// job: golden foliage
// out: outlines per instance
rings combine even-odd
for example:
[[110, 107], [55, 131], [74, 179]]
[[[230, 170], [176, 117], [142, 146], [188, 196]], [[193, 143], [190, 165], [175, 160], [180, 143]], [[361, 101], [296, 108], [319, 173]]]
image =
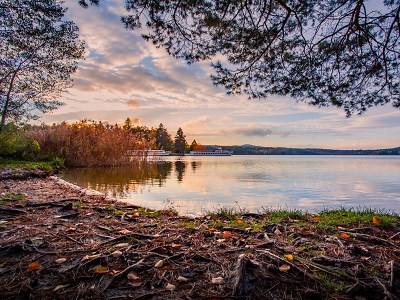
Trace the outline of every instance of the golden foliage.
[[45, 153], [65, 159], [65, 165], [78, 167], [87, 166], [114, 166], [126, 164], [140, 158], [125, 155], [130, 151], [135, 150], [141, 150], [148, 147], [148, 142], [144, 141], [128, 131], [116, 125], [105, 125], [100, 122], [83, 120], [78, 122], [70, 124], [64, 122], [60, 124], [54, 124], [51, 126], [46, 126], [34, 127], [28, 134], [29, 137], [39, 142], [41, 150]]

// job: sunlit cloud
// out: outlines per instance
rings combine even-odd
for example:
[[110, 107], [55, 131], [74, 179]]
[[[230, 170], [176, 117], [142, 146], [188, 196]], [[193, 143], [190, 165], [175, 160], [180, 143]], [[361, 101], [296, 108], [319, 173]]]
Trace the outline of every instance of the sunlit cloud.
[[319, 108], [296, 101], [288, 97], [274, 96], [259, 100], [248, 100], [246, 95], [234, 96], [227, 96], [224, 89], [213, 85], [209, 76], [214, 72], [208, 61], [189, 65], [182, 61], [168, 56], [165, 50], [143, 40], [139, 31], [126, 31], [120, 20], [121, 15], [125, 14], [124, 2], [120, 0], [103, 1], [99, 7], [92, 6], [87, 10], [82, 9], [75, 0], [66, 0], [64, 6], [68, 7], [67, 18], [75, 21], [80, 28], [81, 37], [86, 41], [86, 59], [79, 64], [78, 70], [74, 77], [75, 86], [60, 99], [66, 104], [55, 113], [42, 117], [45, 122], [69, 121], [87, 118], [119, 123], [128, 117], [150, 127], [163, 123], [172, 134], [181, 126], [188, 139], [194, 139], [203, 144], [252, 144], [266, 146], [336, 148], [350, 149], [352, 148], [363, 149], [398, 147], [400, 132], [400, 111], [388, 106], [370, 109], [365, 115], [346, 118], [344, 112], [334, 107]]

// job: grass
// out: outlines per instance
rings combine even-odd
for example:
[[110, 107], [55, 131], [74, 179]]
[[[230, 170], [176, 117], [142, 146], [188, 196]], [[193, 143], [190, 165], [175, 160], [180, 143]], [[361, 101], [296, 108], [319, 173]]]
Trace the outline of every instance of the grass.
[[22, 168], [30, 170], [34, 170], [40, 168], [40, 169], [44, 169], [50, 171], [53, 169], [53, 163], [48, 161], [27, 161], [8, 159], [4, 159], [0, 158], [0, 168], [8, 168], [15, 169]]
[[20, 194], [6, 193], [8, 194], [2, 195], [0, 197], [0, 204], [4, 204], [15, 201], [26, 200], [27, 198], [27, 196]]
[[323, 211], [319, 214], [320, 220], [317, 225], [321, 227], [342, 226], [354, 226], [358, 227], [365, 226], [371, 226], [390, 227], [396, 224], [400, 224], [400, 216], [392, 212], [388, 212], [369, 208], [342, 208], [335, 210], [327, 210]]
[[294, 210], [286, 209], [282, 209], [274, 210], [268, 209], [263, 212], [269, 223], [278, 223], [287, 220], [306, 220], [307, 218], [307, 213], [304, 212], [300, 210], [292, 209]]

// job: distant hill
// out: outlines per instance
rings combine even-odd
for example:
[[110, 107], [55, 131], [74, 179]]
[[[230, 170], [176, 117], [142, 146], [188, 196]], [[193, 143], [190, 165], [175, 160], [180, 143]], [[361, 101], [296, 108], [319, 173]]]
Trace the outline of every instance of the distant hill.
[[217, 147], [221, 147], [225, 150], [232, 150], [234, 155], [400, 155], [400, 147], [394, 148], [385, 149], [367, 150], [338, 150], [328, 149], [306, 148], [296, 148], [274, 147], [265, 147], [246, 144], [245, 145], [235, 146], [227, 146], [205, 145], [206, 150], [211, 150]]

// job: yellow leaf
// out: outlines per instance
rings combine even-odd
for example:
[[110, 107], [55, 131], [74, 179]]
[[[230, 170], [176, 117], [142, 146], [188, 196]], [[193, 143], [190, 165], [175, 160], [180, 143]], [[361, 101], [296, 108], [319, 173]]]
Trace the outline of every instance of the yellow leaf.
[[224, 238], [228, 238], [232, 237], [232, 233], [228, 231], [224, 231], [223, 236]]
[[290, 270], [290, 266], [285, 264], [284, 264], [280, 266], [279, 269], [281, 272], [286, 272]]
[[346, 233], [343, 233], [339, 236], [344, 239], [349, 239], [350, 237], [350, 235]]
[[289, 261], [293, 261], [294, 258], [292, 254], [285, 254], [284, 257]]
[[95, 269], [95, 273], [101, 274], [106, 273], [109, 271], [108, 267], [102, 266], [97, 266]]
[[41, 264], [38, 262], [32, 262], [32, 263], [28, 265], [28, 269], [32, 271], [35, 270], [37, 270], [41, 268]]
[[372, 223], [376, 225], [380, 224], [380, 220], [377, 216], [373, 216], [372, 221], [374, 222]]

